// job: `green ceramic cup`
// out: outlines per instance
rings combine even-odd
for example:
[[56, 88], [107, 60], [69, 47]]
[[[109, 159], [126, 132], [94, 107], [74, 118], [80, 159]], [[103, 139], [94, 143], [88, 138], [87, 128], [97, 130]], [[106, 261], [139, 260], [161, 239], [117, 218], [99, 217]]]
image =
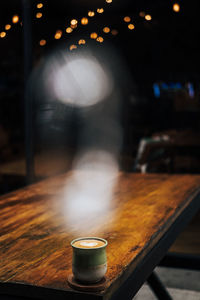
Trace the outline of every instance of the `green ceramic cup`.
[[[81, 282], [88, 283], [93, 283], [97, 282], [101, 280], [105, 274], [107, 270], [107, 262], [106, 251], [107, 241], [104, 239], [96, 237], [84, 237], [73, 240], [71, 243], [73, 249], [72, 266], [72, 271], [75, 279]], [[83, 244], [84, 248], [80, 245]]]

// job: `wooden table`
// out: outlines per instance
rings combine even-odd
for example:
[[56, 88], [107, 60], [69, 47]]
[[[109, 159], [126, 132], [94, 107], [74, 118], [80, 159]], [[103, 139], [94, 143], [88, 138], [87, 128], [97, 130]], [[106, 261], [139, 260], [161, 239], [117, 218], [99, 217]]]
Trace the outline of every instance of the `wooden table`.
[[0, 294], [30, 297], [38, 299], [131, 299], [151, 273], [155, 267], [163, 257], [179, 233], [190, 220], [200, 207], [200, 176], [194, 175], [173, 175], [151, 174], [145, 175], [129, 173], [119, 173], [110, 209], [106, 216], [106, 220], [99, 226], [91, 228], [89, 234], [102, 237], [108, 240], [107, 256], [108, 260], [107, 283], [104, 291], [97, 293], [86, 293], [75, 291], [68, 286], [67, 278], [71, 271], [72, 250], [69, 242], [78, 235], [78, 227], [83, 225], [82, 223], [71, 226], [66, 224], [65, 218], [55, 207], [59, 207], [59, 200], [63, 187], [68, 183], [72, 172], [65, 175], [57, 176], [6, 195], [0, 198]]

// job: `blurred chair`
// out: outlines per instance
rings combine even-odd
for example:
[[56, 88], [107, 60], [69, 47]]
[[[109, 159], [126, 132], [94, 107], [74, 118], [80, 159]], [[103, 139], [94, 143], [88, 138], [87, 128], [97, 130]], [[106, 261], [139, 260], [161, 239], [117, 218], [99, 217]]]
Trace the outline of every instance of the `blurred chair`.
[[192, 130], [188, 129], [189, 130], [180, 130], [182, 131], [173, 130], [157, 133], [148, 138], [142, 138], [139, 144], [137, 154], [134, 165], [133, 171], [137, 172], [146, 173], [158, 172], [177, 173], [200, 173], [200, 134]]
[[153, 136], [149, 138], [142, 138], [139, 144], [138, 150], [136, 158], [133, 169], [134, 172], [148, 173], [157, 172], [168, 172], [166, 173], [172, 172], [173, 151], [173, 147], [169, 137], [166, 135], [162, 135], [158, 136]]

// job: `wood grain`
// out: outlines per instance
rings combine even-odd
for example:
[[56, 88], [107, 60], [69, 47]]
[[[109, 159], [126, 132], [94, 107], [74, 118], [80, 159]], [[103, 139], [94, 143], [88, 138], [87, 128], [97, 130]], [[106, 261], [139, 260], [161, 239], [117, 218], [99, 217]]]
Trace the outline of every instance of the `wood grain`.
[[[71, 225], [66, 222], [65, 217], [57, 207], [62, 203], [60, 199], [62, 190], [69, 183], [72, 172], [68, 174], [54, 177], [23, 189], [11, 193], [0, 198], [0, 286], [12, 283], [19, 284], [19, 287], [27, 285], [34, 287], [49, 288], [53, 290], [72, 291], [67, 282], [67, 278], [71, 272], [71, 265], [72, 253], [70, 241], [79, 235], [79, 229], [83, 224], [81, 219], [80, 224]], [[109, 210], [102, 224], [92, 227], [87, 235], [103, 237], [108, 241], [107, 254], [108, 260], [107, 285], [104, 293], [115, 291], [119, 282], [125, 280], [130, 273], [136, 268], [139, 261], [148, 253], [181, 213], [190, 203], [195, 195], [199, 194], [200, 180], [200, 175], [171, 175], [153, 174], [149, 175], [120, 173], [118, 177], [111, 204], [112, 209]]]

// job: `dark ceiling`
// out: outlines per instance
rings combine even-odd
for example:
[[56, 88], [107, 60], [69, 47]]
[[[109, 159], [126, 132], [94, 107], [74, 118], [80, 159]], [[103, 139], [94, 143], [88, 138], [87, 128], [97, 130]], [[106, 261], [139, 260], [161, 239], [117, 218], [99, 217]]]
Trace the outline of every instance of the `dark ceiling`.
[[[118, 30], [119, 34], [115, 38], [106, 36], [105, 39], [110, 39], [122, 52], [124, 56], [141, 79], [152, 79], [167, 78], [184, 80], [189, 79], [199, 80], [199, 71], [200, 67], [199, 58], [200, 49], [198, 39], [200, 29], [198, 13], [198, 0], [184, 1], [179, 1], [181, 8], [179, 13], [173, 12], [172, 7], [173, 1], [169, 0], [133, 0], [113, 0], [111, 4], [106, 3], [105, 0], [32, 0], [33, 24], [33, 35], [34, 45], [37, 46], [40, 38], [45, 37], [48, 41], [48, 46], [55, 44], [54, 35], [55, 31], [60, 28], [64, 29], [69, 22], [71, 17], [75, 17], [79, 18], [87, 15], [88, 10], [100, 7], [104, 7], [104, 13], [96, 17], [91, 21], [89, 25], [79, 29], [74, 32], [74, 37], [81, 35], [86, 36], [92, 30], [102, 30], [103, 26], [109, 26]], [[17, 13], [21, 14], [23, 1], [17, 0], [1, 0], [0, 19], [1, 26], [11, 18], [12, 14]], [[40, 21], [35, 20], [36, 3], [43, 2], [45, 7], [45, 11], [44, 18]], [[123, 20], [124, 15], [129, 15], [132, 19], [135, 26], [135, 30], [131, 31], [127, 29], [127, 25]], [[152, 21], [149, 22], [138, 16], [140, 11], [144, 11], [152, 15]], [[1, 47], [7, 47], [5, 42], [0, 40]], [[65, 42], [64, 36], [61, 40]], [[13, 41], [9, 40], [7, 45]]]

